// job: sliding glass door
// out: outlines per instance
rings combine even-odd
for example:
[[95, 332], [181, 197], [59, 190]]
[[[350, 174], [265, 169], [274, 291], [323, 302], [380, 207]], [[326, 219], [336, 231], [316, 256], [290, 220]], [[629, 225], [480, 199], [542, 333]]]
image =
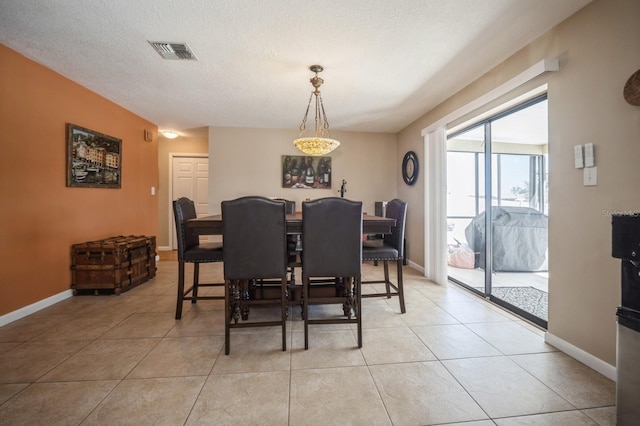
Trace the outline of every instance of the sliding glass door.
[[548, 303], [547, 242], [548, 207], [547, 184], [548, 143], [547, 138], [547, 96], [542, 96], [449, 135], [447, 142], [447, 187], [448, 275], [451, 280], [485, 296], [524, 317], [546, 328]]

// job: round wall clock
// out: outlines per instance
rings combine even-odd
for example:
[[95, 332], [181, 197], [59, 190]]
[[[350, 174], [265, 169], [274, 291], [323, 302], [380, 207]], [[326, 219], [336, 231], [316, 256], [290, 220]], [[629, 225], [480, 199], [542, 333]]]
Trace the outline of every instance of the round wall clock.
[[419, 170], [419, 164], [417, 155], [412, 151], [408, 151], [405, 155], [403, 159], [402, 168], [402, 174], [404, 182], [408, 185], [413, 185], [416, 181], [418, 176]]

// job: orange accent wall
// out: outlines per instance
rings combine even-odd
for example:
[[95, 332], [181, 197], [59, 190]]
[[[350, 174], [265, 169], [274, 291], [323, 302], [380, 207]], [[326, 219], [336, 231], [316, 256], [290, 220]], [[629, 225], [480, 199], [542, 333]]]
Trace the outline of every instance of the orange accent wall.
[[[70, 80], [0, 44], [0, 316], [69, 289], [71, 284], [70, 249], [72, 244], [117, 235], [155, 235], [158, 228], [158, 200], [151, 193], [151, 186], [158, 187], [158, 149], [157, 126]], [[68, 122], [122, 139], [122, 188], [116, 189], [66, 187], [66, 126]], [[144, 140], [144, 129], [154, 134], [151, 143]]]

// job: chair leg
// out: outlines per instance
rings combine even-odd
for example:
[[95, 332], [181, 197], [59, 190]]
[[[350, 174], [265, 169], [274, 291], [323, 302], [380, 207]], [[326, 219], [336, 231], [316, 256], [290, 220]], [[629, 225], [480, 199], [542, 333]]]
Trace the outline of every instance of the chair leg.
[[291, 269], [290, 279], [290, 283], [291, 285], [295, 285], [295, 280], [296, 282], [295, 275], [295, 267], [292, 266]]
[[385, 282], [387, 298], [391, 298], [390, 287], [389, 267], [389, 263], [388, 259], [383, 261], [384, 270]]
[[309, 349], [308, 348], [308, 317], [309, 319], [308, 310], [308, 306], [309, 284], [309, 278], [303, 276], [302, 312], [303, 317], [304, 321], [304, 340], [305, 350]]
[[230, 322], [232, 313], [231, 310], [231, 281], [226, 281], [225, 284], [225, 345], [225, 355], [229, 355], [230, 351]]
[[281, 309], [282, 331], [282, 350], [286, 352], [286, 329], [287, 307], [287, 281], [286, 277], [282, 278], [281, 287]]
[[406, 313], [404, 296], [403, 285], [403, 260], [398, 258], [397, 263], [397, 279], [398, 295], [400, 303], [401, 313]]
[[192, 295], [191, 303], [194, 304], [197, 302], [198, 291], [199, 277], [199, 263], [195, 262], [197, 263], [194, 263], [193, 284]]
[[182, 309], [183, 305], [184, 289], [184, 274], [185, 266], [184, 262], [179, 262], [179, 269], [178, 273], [179, 279], [178, 278], [177, 299], [177, 303], [176, 308], [175, 319], [177, 320], [181, 319]]
[[357, 316], [357, 330], [358, 348], [362, 348], [363, 344], [362, 343], [362, 320], [361, 315], [362, 311], [361, 309], [362, 303], [362, 298], [361, 287], [362, 281], [360, 276], [354, 279], [355, 290], [356, 292], [356, 312], [354, 312]]

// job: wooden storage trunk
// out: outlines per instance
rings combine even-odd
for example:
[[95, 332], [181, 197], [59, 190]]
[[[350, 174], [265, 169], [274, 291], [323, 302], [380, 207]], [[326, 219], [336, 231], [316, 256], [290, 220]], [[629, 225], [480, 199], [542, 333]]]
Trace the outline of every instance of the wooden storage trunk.
[[99, 290], [113, 290], [115, 294], [119, 294], [154, 277], [156, 272], [155, 260], [156, 256], [156, 245], [155, 236], [118, 236], [96, 241], [92, 241], [73, 245], [71, 251], [72, 288], [75, 295], [80, 290], [94, 290], [97, 294]]

